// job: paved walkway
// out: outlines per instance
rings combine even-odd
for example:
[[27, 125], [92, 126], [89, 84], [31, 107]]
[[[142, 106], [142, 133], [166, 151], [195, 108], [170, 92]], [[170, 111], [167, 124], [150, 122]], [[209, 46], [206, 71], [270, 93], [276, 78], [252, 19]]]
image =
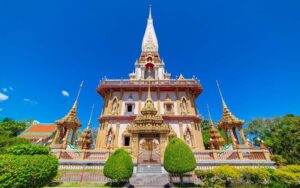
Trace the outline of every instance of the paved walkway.
[[134, 174], [132, 178], [130, 180], [130, 184], [134, 186], [134, 188], [138, 188], [141, 187], [146, 188], [159, 187], [163, 187], [169, 183], [169, 178], [168, 174], [164, 174], [158, 173], [154, 174], [144, 173], [136, 173], [138, 174]]

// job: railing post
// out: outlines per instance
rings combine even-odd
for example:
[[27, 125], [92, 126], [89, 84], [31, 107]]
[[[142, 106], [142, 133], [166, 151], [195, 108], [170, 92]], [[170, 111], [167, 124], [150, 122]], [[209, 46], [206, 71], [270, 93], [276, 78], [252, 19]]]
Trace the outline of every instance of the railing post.
[[265, 160], [270, 161], [270, 154], [268, 150], [263, 150], [263, 155], [264, 153]]
[[244, 160], [243, 155], [243, 153], [239, 150], [237, 150], [238, 156], [240, 160]]
[[84, 160], [86, 151], [84, 149], [80, 154], [80, 159], [83, 160]]
[[214, 160], [218, 160], [217, 152], [214, 150], [212, 150], [213, 158]]

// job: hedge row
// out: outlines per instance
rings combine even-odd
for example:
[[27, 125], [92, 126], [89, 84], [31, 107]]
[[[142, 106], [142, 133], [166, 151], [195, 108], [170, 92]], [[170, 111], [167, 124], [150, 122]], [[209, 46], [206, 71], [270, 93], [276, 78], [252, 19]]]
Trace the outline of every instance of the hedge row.
[[0, 187], [4, 187], [13, 188], [15, 187], [30, 188], [40, 187], [44, 186], [52, 180], [56, 176], [58, 167], [58, 159], [51, 155], [18, 155], [4, 154], [0, 156]]
[[206, 187], [216, 187], [214, 186], [230, 187], [236, 185], [243, 186], [250, 185], [255, 185], [258, 187], [278, 187], [282, 188], [287, 187], [285, 188], [292, 187], [300, 187], [300, 165], [293, 165], [282, 167], [277, 170], [272, 169], [254, 168], [243, 168], [239, 169], [229, 166], [224, 166], [219, 167], [209, 170], [196, 170], [195, 172], [198, 178], [202, 181], [202, 185]]
[[7, 149], [7, 153], [17, 155], [27, 155], [44, 154], [49, 154], [50, 150], [50, 148], [45, 146], [41, 146], [32, 144], [23, 144], [19, 145], [13, 146]]

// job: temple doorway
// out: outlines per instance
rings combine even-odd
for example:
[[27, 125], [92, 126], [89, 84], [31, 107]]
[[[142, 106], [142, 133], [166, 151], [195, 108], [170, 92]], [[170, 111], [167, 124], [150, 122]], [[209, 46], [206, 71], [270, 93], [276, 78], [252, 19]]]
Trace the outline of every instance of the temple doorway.
[[160, 152], [159, 135], [140, 135], [139, 138], [139, 145], [138, 164], [141, 165], [159, 165], [161, 164], [160, 157]]

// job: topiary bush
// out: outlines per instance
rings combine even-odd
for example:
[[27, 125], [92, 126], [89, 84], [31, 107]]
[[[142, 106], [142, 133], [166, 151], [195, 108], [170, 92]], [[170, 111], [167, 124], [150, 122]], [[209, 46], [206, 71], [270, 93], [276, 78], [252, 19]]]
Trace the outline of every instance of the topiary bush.
[[257, 168], [241, 168], [240, 171], [243, 177], [244, 182], [247, 184], [256, 185], [260, 186], [268, 184], [270, 180], [271, 174], [267, 169]]
[[215, 168], [211, 170], [212, 177], [212, 181], [213, 183], [221, 186], [225, 186], [229, 187], [238, 182], [238, 180], [242, 175], [239, 170], [231, 166], [225, 165], [223, 166], [222, 166]]
[[288, 166], [284, 166], [280, 167], [280, 171], [281, 170], [288, 172], [295, 173], [300, 173], [300, 165], [286, 165]]
[[165, 170], [172, 174], [179, 175], [182, 184], [183, 180], [182, 175], [185, 173], [193, 171], [196, 167], [196, 161], [193, 153], [189, 146], [181, 139], [179, 138], [171, 138], [165, 150], [163, 163]]
[[109, 157], [104, 166], [104, 170], [103, 171], [105, 176], [109, 178], [114, 181], [119, 182], [127, 182], [132, 175], [133, 173], [133, 163], [132, 159], [128, 153], [123, 149], [118, 149]]
[[49, 154], [50, 150], [50, 148], [45, 146], [41, 146], [32, 144], [21, 144], [23, 145], [19, 145], [13, 146], [7, 149], [7, 153], [17, 155], [27, 155], [44, 154]]
[[0, 187], [6, 188], [19, 187], [26, 188], [30, 188], [41, 187], [46, 185], [56, 176], [58, 168], [58, 159], [51, 155], [18, 155], [4, 154], [0, 156]]
[[272, 175], [272, 180], [276, 182], [281, 184], [283, 188], [284, 187], [296, 187], [300, 186], [300, 176], [294, 173], [289, 172], [285, 171], [279, 169], [279, 170], [274, 171], [274, 173]]

